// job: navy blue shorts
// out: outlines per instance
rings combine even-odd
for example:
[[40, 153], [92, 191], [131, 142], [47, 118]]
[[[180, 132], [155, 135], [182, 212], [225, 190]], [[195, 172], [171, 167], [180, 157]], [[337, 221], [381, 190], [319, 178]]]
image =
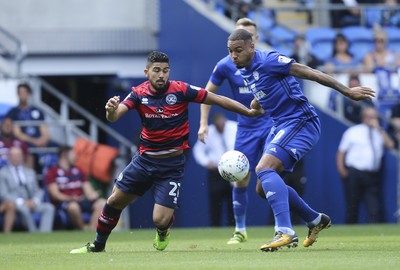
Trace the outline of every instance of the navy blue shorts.
[[268, 137], [264, 152], [273, 155], [283, 162], [285, 172], [292, 172], [295, 164], [307, 153], [311, 150], [318, 141], [320, 136], [320, 123], [319, 118], [315, 118], [308, 120], [298, 119], [294, 119], [273, 127]]
[[184, 154], [169, 158], [153, 158], [145, 154], [136, 153], [129, 164], [125, 167], [116, 180], [115, 185], [121, 190], [127, 193], [134, 194], [141, 196], [152, 187], [154, 200], [157, 204], [174, 209], [179, 207], [178, 200], [180, 187], [183, 180], [184, 172], [184, 165], [186, 160]]

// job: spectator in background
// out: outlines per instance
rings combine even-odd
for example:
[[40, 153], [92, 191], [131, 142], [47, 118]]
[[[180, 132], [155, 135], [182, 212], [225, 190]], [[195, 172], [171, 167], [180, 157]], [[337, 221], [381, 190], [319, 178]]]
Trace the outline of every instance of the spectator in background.
[[290, 57], [294, 59], [297, 62], [301, 64], [307, 65], [313, 68], [316, 68], [322, 65], [323, 65], [323, 61], [320, 60], [310, 53], [310, 49], [303, 35], [298, 35], [295, 39], [294, 44], [294, 48], [293, 53]]
[[67, 146], [60, 147], [58, 158], [58, 164], [55, 166], [49, 169], [45, 177], [45, 181], [52, 203], [59, 209], [66, 211], [71, 220], [71, 221], [75, 228], [80, 230], [84, 229], [84, 221], [82, 215], [83, 212], [92, 212], [89, 225], [89, 229], [96, 230], [97, 219], [105, 203], [105, 199], [99, 197], [99, 193], [93, 189], [87, 178], [79, 168], [75, 167], [76, 155], [73, 149]]
[[20, 147], [22, 149], [24, 156], [24, 163], [28, 168], [33, 168], [33, 156], [29, 152], [27, 144], [20, 140], [15, 137], [13, 133], [14, 126], [12, 118], [4, 118], [0, 126], [0, 168], [7, 165], [9, 149], [14, 146]]
[[[375, 106], [371, 100], [364, 100], [356, 102], [346, 97], [342, 96], [338, 96], [336, 91], [332, 90], [330, 94], [329, 107], [334, 111], [339, 111], [339, 102], [343, 102], [343, 117], [353, 123], [353, 124], [357, 124], [361, 123], [361, 117], [360, 119], [362, 108], [366, 106]], [[349, 74], [348, 87], [354, 87], [361, 86], [360, 78], [358, 74]]]
[[225, 16], [229, 17], [230, 18], [234, 21], [236, 21], [241, 18], [249, 16], [251, 12], [255, 11], [257, 8], [261, 6], [263, 1], [261, 0], [225, 0]]
[[341, 5], [345, 5], [345, 8], [341, 9], [331, 9], [331, 20], [333, 28], [339, 28], [356, 25], [361, 25], [362, 11], [359, 4], [380, 4], [382, 0], [330, 0], [331, 4]]
[[380, 22], [379, 22], [381, 26], [392, 26], [399, 27], [400, 25], [400, 9], [396, 6], [398, 6], [398, 1], [396, 0], [385, 0], [384, 3], [387, 7], [381, 11]]
[[400, 137], [400, 104], [396, 104], [391, 110], [391, 112], [390, 121], [388, 127], [388, 132], [392, 139], [394, 140], [396, 149], [399, 149]]
[[325, 65], [326, 70], [329, 72], [331, 71], [335, 73], [338, 73], [346, 71], [346, 69], [356, 68], [360, 61], [353, 56], [349, 51], [349, 43], [346, 37], [342, 33], [338, 33], [335, 38], [334, 43], [332, 56]]
[[[16, 138], [26, 143], [30, 147], [48, 147], [50, 140], [48, 127], [44, 122], [44, 114], [40, 109], [36, 107], [31, 104], [32, 89], [29, 85], [25, 83], [20, 83], [17, 88], [17, 93], [19, 100], [19, 104], [8, 112], [6, 116], [16, 121], [38, 121], [38, 124], [26, 125], [19, 125], [15, 122], [14, 125], [14, 134]], [[39, 162], [40, 156], [35, 154], [35, 169], [37, 173], [41, 173], [41, 166]]]
[[385, 68], [393, 71], [400, 63], [398, 56], [392, 51], [386, 48], [388, 38], [385, 31], [376, 26], [374, 30], [374, 50], [366, 54], [363, 63], [368, 72], [373, 72], [377, 68]]
[[380, 172], [382, 159], [385, 148], [392, 149], [394, 146], [394, 142], [379, 124], [377, 110], [373, 107], [365, 107], [362, 111], [362, 123], [348, 128], [344, 133], [341, 140], [337, 154], [337, 167], [343, 182], [345, 192], [346, 204], [346, 224], [358, 223], [359, 209], [360, 205], [363, 199], [367, 208], [368, 222], [373, 223], [383, 222], [382, 195], [382, 178]]
[[[14, 146], [10, 148], [8, 155], [9, 164], [0, 170], [0, 198], [14, 202], [16, 206], [16, 210], [22, 220], [23, 225], [27, 228], [29, 232], [34, 232], [38, 231], [43, 232], [49, 232], [53, 230], [54, 213], [55, 211], [54, 206], [49, 203], [43, 201], [43, 191], [39, 187], [35, 171], [34, 170], [23, 165], [23, 152], [21, 148]], [[40, 213], [41, 215], [40, 225], [37, 227], [32, 215], [32, 213]]]
[[5, 200], [0, 197], [0, 214], [4, 214], [3, 231], [5, 233], [9, 233], [11, 232], [15, 221], [16, 215], [15, 203], [9, 200]]
[[227, 224], [230, 226], [234, 225], [234, 221], [232, 201], [232, 188], [231, 184], [220, 176], [218, 169], [218, 162], [220, 158], [226, 151], [233, 150], [234, 146], [237, 128], [237, 122], [229, 120], [228, 121], [222, 113], [218, 112], [213, 115], [212, 120], [213, 124], [208, 127], [209, 132], [204, 144], [199, 139], [193, 147], [193, 154], [198, 164], [199, 164], [208, 170], [208, 189], [209, 205], [211, 221], [211, 226], [219, 226], [223, 225], [222, 218], [225, 211], [227, 214]]
[[[15, 121], [44, 121], [44, 115], [42, 111], [38, 108], [32, 105], [31, 106], [31, 102], [32, 90], [28, 84], [23, 83], [18, 85], [17, 92], [19, 100], [19, 104], [8, 112], [6, 117], [10, 117]], [[28, 126], [22, 126], [15, 125], [14, 130], [15, 136], [19, 139], [25, 142], [30, 146], [39, 147], [45, 147], [49, 142], [49, 134], [47, 125], [43, 124]]]

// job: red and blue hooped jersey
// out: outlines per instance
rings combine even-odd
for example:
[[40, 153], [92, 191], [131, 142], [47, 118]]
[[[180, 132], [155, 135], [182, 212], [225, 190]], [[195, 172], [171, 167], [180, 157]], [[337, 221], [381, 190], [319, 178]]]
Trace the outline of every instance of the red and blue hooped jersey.
[[159, 151], [171, 149], [185, 149], [189, 148], [188, 140], [189, 132], [188, 106], [189, 102], [203, 103], [208, 93], [205, 89], [199, 88], [180, 81], [170, 81], [166, 91], [161, 93], [151, 91], [149, 80], [137, 86], [132, 88], [132, 90], [126, 98], [121, 103], [128, 107], [129, 110], [135, 109], [138, 111], [142, 124], [142, 129], [140, 137], [140, 153], [147, 151]]

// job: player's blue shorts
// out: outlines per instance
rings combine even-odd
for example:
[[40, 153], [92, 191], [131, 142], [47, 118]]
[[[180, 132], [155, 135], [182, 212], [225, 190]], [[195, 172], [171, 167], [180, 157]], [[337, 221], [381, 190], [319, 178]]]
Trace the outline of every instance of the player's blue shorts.
[[312, 149], [319, 139], [321, 131], [319, 118], [316, 117], [308, 120], [300, 119], [294, 119], [273, 127], [268, 137], [264, 152], [273, 155], [282, 161], [286, 173], [287, 172], [292, 172], [295, 164], [299, 160]]
[[236, 136], [234, 149], [239, 151], [245, 154], [249, 161], [250, 165], [250, 169], [254, 169], [258, 163], [262, 155], [265, 144], [266, 139], [270, 131], [271, 127], [267, 126], [263, 128], [255, 129], [251, 128], [251, 129], [238, 126]]
[[124, 192], [141, 196], [152, 187], [155, 203], [160, 205], [174, 209], [179, 207], [178, 201], [180, 188], [184, 173], [185, 156], [183, 155], [184, 154], [169, 158], [153, 158], [148, 155], [136, 153], [129, 164], [125, 167], [116, 180], [115, 185]]

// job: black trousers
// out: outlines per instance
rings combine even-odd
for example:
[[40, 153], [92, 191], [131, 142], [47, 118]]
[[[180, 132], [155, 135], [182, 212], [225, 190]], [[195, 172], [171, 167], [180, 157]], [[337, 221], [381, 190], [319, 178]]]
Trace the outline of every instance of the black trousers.
[[359, 212], [361, 203], [363, 200], [366, 207], [368, 223], [379, 223], [384, 221], [383, 215], [382, 198], [383, 189], [382, 191], [381, 175], [379, 172], [361, 171], [351, 167], [348, 170], [348, 178], [343, 179], [345, 192], [346, 204], [346, 223], [351, 224], [358, 223]]
[[222, 178], [219, 173], [217, 169], [215, 170], [209, 170], [208, 179], [209, 205], [211, 226], [221, 226], [226, 225], [230, 226], [234, 225], [234, 220], [232, 200], [232, 187], [230, 183]]

